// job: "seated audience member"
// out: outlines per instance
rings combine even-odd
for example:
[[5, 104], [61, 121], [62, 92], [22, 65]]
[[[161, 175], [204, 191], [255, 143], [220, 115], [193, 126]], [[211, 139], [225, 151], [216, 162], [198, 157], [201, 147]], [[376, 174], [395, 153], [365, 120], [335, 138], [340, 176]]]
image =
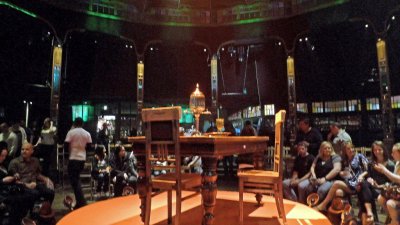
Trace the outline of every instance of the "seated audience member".
[[109, 189], [109, 175], [110, 169], [109, 164], [107, 158], [106, 151], [105, 146], [101, 145], [97, 147], [96, 146], [95, 152], [94, 159], [93, 159], [91, 175], [97, 182], [96, 192], [99, 193], [104, 192], [104, 193], [108, 191]]
[[365, 178], [367, 174], [368, 168], [368, 159], [362, 154], [356, 153], [356, 152], [352, 143], [349, 142], [344, 144], [344, 152], [342, 164], [343, 164], [344, 170], [339, 173], [342, 180], [336, 180], [333, 184], [326, 197], [319, 205], [314, 208], [321, 211], [326, 210], [327, 206], [335, 196], [338, 189], [341, 189], [344, 193], [348, 194], [352, 194], [356, 193], [356, 189], [358, 188], [358, 184], [362, 182]]
[[296, 145], [297, 152], [297, 156], [295, 160], [292, 175], [292, 177], [283, 181], [284, 198], [294, 201], [298, 201], [297, 194], [296, 194], [299, 183], [309, 178], [310, 174], [309, 174], [311, 166], [314, 160], [314, 156], [308, 153], [308, 143], [304, 141], [301, 142]]
[[308, 152], [316, 157], [318, 154], [321, 143], [323, 140], [322, 136], [319, 130], [314, 127], [312, 127], [309, 118], [304, 117], [299, 120], [298, 125], [298, 131], [296, 137], [295, 144], [297, 144], [302, 141], [305, 141], [309, 143]]
[[114, 188], [115, 193], [113, 194], [116, 196], [121, 196], [124, 186], [129, 185], [135, 189], [136, 192], [136, 187], [138, 175], [137, 171], [135, 169], [136, 162], [136, 158], [132, 152], [128, 154], [127, 153], [122, 145], [120, 145], [115, 148], [114, 152], [113, 157], [110, 158], [111, 174], [111, 180], [115, 183]]
[[344, 144], [351, 142], [352, 142], [352, 140], [349, 134], [342, 128], [341, 124], [335, 122], [331, 124], [330, 125], [330, 131], [328, 135], [327, 136], [327, 141], [331, 142], [336, 153], [337, 154], [342, 155], [342, 150], [344, 146]]
[[[253, 154], [251, 153], [247, 153], [243, 154], [239, 154], [237, 158], [237, 163], [239, 167], [239, 169], [243, 167], [241, 166], [245, 165], [245, 167], [251, 167], [253, 164]], [[245, 124], [240, 134], [240, 136], [255, 136], [257, 135], [256, 131], [252, 125], [251, 121], [247, 120], [246, 120]], [[242, 165], [240, 165], [241, 163]]]
[[339, 173], [341, 169], [341, 157], [336, 154], [333, 150], [333, 148], [330, 142], [325, 141], [321, 143], [319, 152], [310, 169], [310, 178], [302, 181], [298, 185], [299, 201], [304, 204], [306, 203], [307, 196], [311, 193], [316, 191], [322, 201], [323, 200], [332, 186], [334, 181]]
[[33, 148], [32, 144], [26, 142], [22, 146], [22, 151], [20, 156], [14, 159], [10, 162], [9, 169], [9, 173], [13, 176], [17, 178], [17, 181], [23, 184], [34, 192], [36, 192], [39, 197], [43, 197], [45, 201], [53, 202], [55, 194], [54, 190], [54, 186], [52, 182], [49, 178], [42, 175], [38, 158], [32, 157], [33, 152]]
[[[393, 146], [392, 151], [392, 156], [396, 163], [395, 166], [394, 172], [391, 171], [381, 164], [378, 164], [375, 169], [380, 172], [382, 173], [390, 179], [393, 183], [400, 184], [400, 143], [397, 143]], [[378, 197], [378, 203], [382, 206], [383, 206], [385, 210], [389, 215], [391, 219], [391, 221], [390, 225], [398, 225], [399, 223], [399, 213], [398, 211], [400, 206], [400, 202], [398, 200], [394, 199], [388, 199], [381, 194]]]
[[[234, 169], [233, 164], [234, 160], [234, 156], [233, 155], [231, 156], [224, 156], [222, 160], [224, 169], [224, 175], [227, 176], [233, 176], [234, 174]], [[236, 136], [236, 132], [234, 127], [231, 121], [227, 120], [224, 121], [224, 126], [225, 132], [229, 132], [230, 133], [229, 136]]]
[[[23, 217], [25, 217], [29, 209], [33, 208], [34, 202], [37, 197], [34, 193], [28, 191], [21, 183], [17, 182], [16, 177], [10, 176], [4, 164], [4, 162], [8, 154], [7, 145], [5, 142], [0, 142], [0, 149], [0, 203], [4, 203], [10, 207], [9, 216], [10, 219], [9, 224], [20, 224]], [[0, 215], [0, 222], [2, 225], [2, 221], [1, 217], [4, 215]]]
[[374, 165], [380, 165], [386, 168], [387, 171], [394, 171], [394, 163], [389, 160], [389, 155], [386, 150], [382, 141], [374, 141], [371, 148], [372, 150], [372, 156], [371, 161], [368, 166], [368, 175], [366, 180], [361, 183], [360, 192], [358, 192], [358, 198], [359, 202], [360, 210], [367, 223], [374, 223], [374, 216], [376, 220], [377, 218], [375, 199], [380, 195], [380, 188], [386, 183], [390, 181], [384, 174], [384, 172], [374, 168]]
[[187, 168], [193, 173], [197, 173], [201, 174], [203, 170], [202, 169], [202, 161], [200, 156], [194, 156], [190, 157], [185, 157], [184, 161], [185, 163]]

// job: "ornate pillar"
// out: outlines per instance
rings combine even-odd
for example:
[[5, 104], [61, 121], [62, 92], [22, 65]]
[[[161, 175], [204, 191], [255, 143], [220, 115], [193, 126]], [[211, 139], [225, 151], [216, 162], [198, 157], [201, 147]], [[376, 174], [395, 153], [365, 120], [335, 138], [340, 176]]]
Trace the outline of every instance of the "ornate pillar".
[[137, 135], [142, 135], [142, 123], [141, 114], [143, 106], [143, 99], [144, 89], [143, 91], [144, 85], [144, 65], [142, 61], [139, 61], [137, 65], [137, 121]]
[[50, 107], [50, 118], [58, 125], [59, 112], [60, 90], [61, 69], [62, 63], [62, 49], [61, 45], [57, 44], [58, 45], [53, 46], [53, 53], [52, 74], [51, 92]]
[[211, 95], [212, 99], [211, 106], [210, 112], [211, 110], [212, 115], [217, 116], [218, 106], [218, 59], [216, 54], [215, 53], [212, 57], [211, 62]]
[[290, 56], [288, 56], [287, 61], [287, 67], [288, 89], [288, 103], [289, 107], [288, 109], [289, 113], [289, 117], [288, 126], [290, 134], [290, 143], [292, 150], [295, 143], [294, 143], [296, 139], [296, 133], [297, 131], [296, 126], [297, 118], [296, 120], [297, 115], [296, 114], [297, 108], [296, 97], [295, 76], [294, 59]]
[[391, 150], [391, 148], [394, 142], [393, 134], [394, 124], [394, 119], [391, 106], [391, 94], [390, 77], [388, 63], [387, 61], [386, 44], [384, 40], [378, 39], [376, 44], [377, 50], [377, 55], [379, 72], [380, 88], [381, 102], [382, 107], [381, 111], [382, 115], [382, 126], [383, 130], [384, 138], [383, 140], [386, 148]]

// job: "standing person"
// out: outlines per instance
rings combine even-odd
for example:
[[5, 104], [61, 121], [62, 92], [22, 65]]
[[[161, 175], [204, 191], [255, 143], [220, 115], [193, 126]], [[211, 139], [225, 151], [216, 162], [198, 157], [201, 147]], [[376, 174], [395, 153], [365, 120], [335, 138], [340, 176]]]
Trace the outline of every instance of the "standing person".
[[17, 157], [21, 155], [21, 150], [23, 143], [27, 142], [27, 136], [25, 131], [20, 125], [20, 121], [18, 120], [14, 120], [12, 121], [12, 125], [9, 130], [16, 134], [17, 138], [17, 145], [16, 150], [14, 156], [15, 157]]
[[331, 142], [333, 146], [336, 153], [337, 154], [342, 155], [342, 151], [345, 144], [345, 143], [349, 143], [353, 141], [352, 140], [349, 134], [342, 128], [341, 124], [337, 123], [338, 122], [334, 122], [330, 124], [330, 132], [327, 136], [327, 141]]
[[302, 141], [305, 141], [309, 143], [309, 153], [315, 156], [315, 158], [318, 154], [319, 150], [319, 148], [323, 140], [321, 133], [315, 128], [311, 127], [309, 118], [301, 118], [298, 123], [298, 128], [299, 130], [296, 136], [295, 144], [297, 144]]
[[20, 120], [20, 126], [23, 127], [21, 128], [25, 130], [27, 142], [32, 143], [33, 143], [33, 133], [32, 129], [28, 128], [30, 127], [25, 126], [25, 120]]
[[4, 141], [7, 143], [9, 152], [8, 153], [8, 157], [9, 159], [13, 159], [15, 157], [15, 153], [17, 149], [18, 145], [18, 139], [16, 135], [16, 134], [9, 130], [9, 126], [8, 123], [4, 122], [5, 123], [0, 124], [0, 132], [1, 130], [0, 137], [0, 141]]
[[49, 176], [49, 170], [52, 160], [56, 147], [56, 134], [57, 130], [50, 118], [45, 118], [39, 139], [35, 145], [35, 147], [38, 146], [38, 151], [36, 156], [39, 158], [43, 159], [42, 165], [42, 169], [43, 173], [45, 176]]
[[84, 166], [86, 159], [86, 151], [90, 150], [92, 141], [90, 133], [82, 128], [83, 122], [82, 118], [77, 117], [74, 122], [73, 127], [67, 134], [64, 144], [64, 148], [69, 150], [68, 177], [69, 175], [70, 182], [73, 188], [76, 201], [75, 209], [79, 208], [87, 204], [82, 191], [80, 180], [80, 174], [84, 168]]
[[108, 152], [109, 137], [110, 131], [108, 130], [108, 126], [107, 122], [106, 122], [102, 124], [102, 129], [98, 132], [97, 141], [98, 144], [103, 144], [106, 149]]
[[297, 152], [297, 156], [295, 160], [292, 175], [292, 177], [283, 181], [283, 187], [284, 193], [283, 193], [285, 198], [294, 201], [298, 200], [296, 193], [299, 183], [309, 178], [310, 174], [310, 169], [313, 162], [315, 158], [314, 156], [308, 153], [308, 148], [309, 144], [304, 141], [299, 143], [296, 147]]

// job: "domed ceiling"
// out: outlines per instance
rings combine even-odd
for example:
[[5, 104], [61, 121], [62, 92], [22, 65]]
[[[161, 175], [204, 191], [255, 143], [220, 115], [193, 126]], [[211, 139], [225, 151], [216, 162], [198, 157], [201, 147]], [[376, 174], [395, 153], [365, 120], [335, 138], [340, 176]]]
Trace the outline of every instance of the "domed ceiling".
[[95, 0], [71, 0], [67, 1], [63, 0], [42, 0], [40, 1], [57, 7], [86, 13], [90, 15], [111, 19], [148, 24], [158, 24], [174, 26], [215, 26], [237, 24], [245, 24], [283, 18], [300, 14], [315, 10], [345, 3], [350, 0], [322, 0], [318, 1], [310, 0]]

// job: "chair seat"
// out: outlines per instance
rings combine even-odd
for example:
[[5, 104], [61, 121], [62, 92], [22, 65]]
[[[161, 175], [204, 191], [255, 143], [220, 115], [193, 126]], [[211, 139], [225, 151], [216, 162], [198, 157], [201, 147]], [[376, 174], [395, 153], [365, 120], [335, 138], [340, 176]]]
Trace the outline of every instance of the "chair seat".
[[[175, 189], [176, 181], [176, 177], [175, 173], [167, 173], [169, 174], [164, 174], [153, 178], [152, 180], [153, 184], [153, 188], [164, 189], [164, 190]], [[202, 182], [202, 178], [200, 174], [194, 174], [184, 173], [182, 174], [181, 175], [181, 185], [182, 189], [191, 189], [196, 187], [200, 187]]]
[[245, 182], [249, 182], [266, 183], [270, 183], [275, 181], [273, 180], [278, 180], [279, 178], [279, 172], [270, 171], [260, 170], [247, 170], [239, 172], [238, 173], [238, 177]]

